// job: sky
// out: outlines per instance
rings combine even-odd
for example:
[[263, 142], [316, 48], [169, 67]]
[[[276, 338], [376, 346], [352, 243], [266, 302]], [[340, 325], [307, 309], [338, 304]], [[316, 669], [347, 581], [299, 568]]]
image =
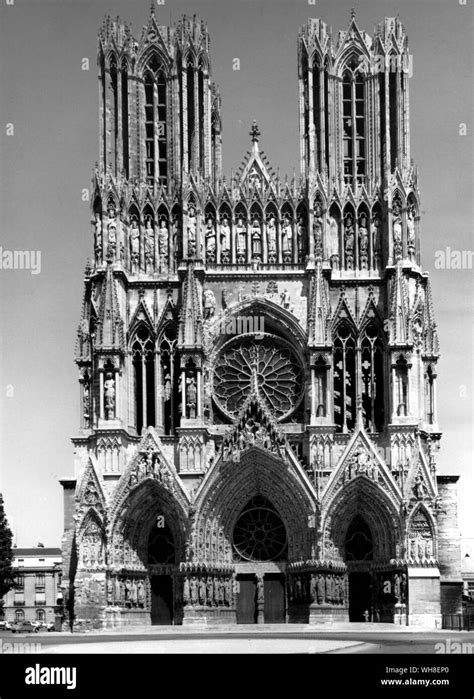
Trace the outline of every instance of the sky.
[[[0, 490], [17, 545], [59, 545], [62, 533], [63, 511], [60, 478], [73, 476], [73, 449], [70, 439], [78, 429], [79, 399], [74, 347], [82, 300], [84, 267], [93, 250], [89, 202], [82, 200], [82, 190], [90, 186], [92, 169], [99, 153], [98, 85], [96, 64], [97, 34], [106, 13], [127, 20], [137, 36], [148, 19], [150, 0], [5, 0], [0, 7], [0, 125], [0, 246], [6, 249], [41, 251], [41, 271], [0, 269]], [[274, 168], [291, 176], [298, 166], [297, 34], [309, 17], [320, 17], [337, 31], [347, 27], [354, 4], [359, 28], [370, 32], [386, 16], [399, 16], [407, 29], [414, 74], [410, 82], [411, 153], [419, 168], [421, 197], [422, 265], [431, 275], [441, 348], [438, 378], [438, 416], [443, 435], [439, 457], [439, 473], [460, 474], [460, 522], [462, 536], [474, 536], [473, 492], [473, 269], [435, 268], [438, 251], [467, 251], [472, 249], [473, 152], [472, 145], [472, 9], [460, 0], [314, 0], [167, 0], [156, 8], [159, 24], [173, 23], [183, 14], [197, 14], [209, 26], [213, 80], [219, 85], [222, 97], [224, 173], [237, 169], [250, 145], [249, 127], [255, 117], [262, 133], [260, 144]], [[233, 70], [233, 58], [240, 58], [240, 71]], [[81, 70], [87, 57], [91, 70]]]

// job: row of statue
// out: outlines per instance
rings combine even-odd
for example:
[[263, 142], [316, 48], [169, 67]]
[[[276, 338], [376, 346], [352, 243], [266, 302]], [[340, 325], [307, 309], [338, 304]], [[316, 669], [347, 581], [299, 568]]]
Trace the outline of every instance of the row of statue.
[[289, 585], [289, 595], [290, 601], [297, 603], [302, 602], [314, 602], [319, 605], [327, 604], [334, 605], [343, 605], [347, 596], [347, 581], [343, 575], [329, 573], [313, 573], [310, 575], [298, 575], [291, 577]]
[[[305, 247], [306, 229], [302, 215], [299, 217], [295, 226], [289, 214], [284, 214], [283, 218], [278, 222], [274, 214], [270, 213], [264, 222], [259, 215], [251, 215], [249, 221], [242, 215], [237, 217], [232, 226], [226, 214], [221, 217], [216, 230], [216, 225], [213, 218], [208, 216], [206, 220], [204, 232], [206, 262], [217, 262], [218, 240], [221, 255], [220, 260], [223, 264], [232, 262], [234, 249], [236, 263], [244, 263], [250, 260], [262, 261], [266, 259], [270, 263], [277, 263], [281, 252], [281, 262], [290, 263], [294, 261], [294, 250], [299, 263], [303, 261]], [[188, 215], [188, 255], [190, 251], [189, 240], [195, 240], [196, 231], [195, 212], [191, 209]]]
[[131, 608], [144, 608], [146, 603], [146, 590], [144, 581], [142, 579], [128, 578], [121, 578], [117, 577], [107, 579], [107, 603], [110, 605], [123, 606]]
[[407, 557], [412, 560], [425, 561], [433, 560], [433, 542], [431, 538], [420, 536], [419, 537], [409, 538], [408, 545]]
[[374, 595], [374, 601], [379, 604], [386, 600], [392, 603], [394, 599], [399, 603], [406, 604], [408, 585], [406, 573], [398, 571], [392, 574], [386, 573], [381, 573], [376, 577], [373, 591]]
[[176, 269], [177, 261], [180, 257], [180, 223], [176, 215], [170, 224], [167, 218], [161, 216], [156, 226], [151, 216], [146, 217], [143, 225], [139, 225], [137, 218], [133, 215], [127, 228], [116, 214], [115, 208], [111, 206], [103, 218], [99, 212], [95, 212], [94, 229], [94, 245], [96, 264], [100, 264], [105, 261], [119, 262], [130, 269], [131, 273], [159, 271], [167, 271], [171, 268]]
[[232, 602], [232, 579], [221, 576], [198, 576], [194, 575], [185, 577], [183, 585], [183, 600], [184, 604], [194, 606], [198, 605], [203, 606], [231, 606]]
[[[394, 260], [397, 261], [403, 259], [403, 240], [402, 205], [399, 199], [395, 198], [392, 205], [392, 224], [393, 246]], [[407, 255], [409, 260], [415, 260], [416, 254], [416, 237], [415, 222], [416, 210], [413, 205], [407, 208], [407, 219], [406, 223], [407, 237]]]
[[167, 467], [162, 461], [159, 454], [150, 450], [147, 454], [142, 456], [130, 474], [130, 486], [132, 487], [136, 485], [145, 478], [150, 476], [160, 483], [162, 483], [166, 488], [171, 489], [173, 485], [173, 479], [171, 474]]
[[224, 437], [222, 445], [222, 456], [224, 460], [234, 459], [238, 459], [242, 451], [255, 445], [260, 446], [271, 452], [283, 457], [285, 456], [285, 442], [284, 438], [275, 433], [271, 426], [265, 424], [265, 419], [261, 416], [261, 422], [251, 417], [241, 420], [236, 430], [232, 435]]
[[[244, 215], [237, 214], [234, 222], [224, 213], [217, 222], [212, 215], [205, 215], [203, 224], [198, 228], [197, 211], [192, 204], [187, 211], [187, 258], [201, 257], [203, 252], [207, 262], [234, 263], [242, 264], [252, 261], [303, 263], [306, 251], [307, 236], [304, 216], [299, 215], [295, 222], [288, 212], [278, 222], [275, 213], [270, 212], [264, 221], [261, 215], [251, 214], [248, 221]], [[110, 206], [105, 216], [96, 211], [94, 222], [94, 243], [96, 263], [100, 264], [105, 260], [128, 265], [132, 273], [175, 270], [178, 260], [182, 257], [180, 220], [176, 214], [170, 222], [166, 215], [160, 215], [157, 224], [149, 215], [141, 225], [136, 216], [132, 216], [128, 227], [123, 225], [114, 208]], [[375, 269], [380, 266], [382, 249], [382, 231], [380, 214], [375, 211], [371, 218], [363, 211], [357, 216], [357, 233], [355, 229], [355, 215], [348, 211], [343, 218], [342, 247], [345, 269]], [[339, 268], [341, 262], [339, 220], [330, 214], [324, 219], [322, 203], [316, 201], [314, 211], [313, 233], [315, 258], [320, 258], [327, 257], [335, 268]], [[402, 234], [403, 230], [401, 201], [396, 197], [392, 206], [392, 230], [394, 257], [396, 261], [403, 257]], [[415, 205], [407, 208], [407, 256], [413, 260], [416, 252]], [[326, 246], [324, 246], [324, 228], [326, 228]]]

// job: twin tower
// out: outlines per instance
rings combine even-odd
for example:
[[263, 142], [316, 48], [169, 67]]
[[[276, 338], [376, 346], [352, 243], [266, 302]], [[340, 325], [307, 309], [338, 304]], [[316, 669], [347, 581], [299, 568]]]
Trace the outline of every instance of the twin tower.
[[75, 437], [75, 475], [65, 480], [64, 591], [69, 616], [79, 627], [159, 623], [369, 620], [411, 624], [440, 624], [441, 612], [459, 609], [461, 584], [456, 512], [456, 477], [437, 475], [438, 428], [436, 390], [439, 349], [429, 278], [420, 265], [420, 209], [416, 170], [410, 158], [408, 85], [411, 63], [405, 31], [398, 19], [386, 18], [370, 37], [351, 16], [348, 28], [334, 35], [320, 19], [311, 19], [298, 35], [300, 177], [280, 179], [261, 149], [258, 124], [251, 124], [251, 146], [234, 177], [222, 176], [222, 124], [219, 92], [211, 80], [209, 35], [205, 23], [185, 17], [173, 28], [159, 26], [153, 11], [138, 40], [122, 22], [107, 19], [99, 35], [100, 152], [93, 179], [92, 220], [94, 255], [86, 269], [83, 306], [75, 357], [79, 372], [80, 427]]

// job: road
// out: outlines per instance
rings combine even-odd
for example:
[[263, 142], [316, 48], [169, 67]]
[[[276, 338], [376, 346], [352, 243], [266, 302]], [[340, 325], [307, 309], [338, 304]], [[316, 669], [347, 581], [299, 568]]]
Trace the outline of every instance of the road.
[[411, 631], [379, 629], [373, 625], [371, 630], [313, 630], [290, 629], [286, 627], [244, 630], [241, 626], [222, 629], [191, 629], [180, 627], [152, 627], [130, 631], [97, 631], [86, 633], [12, 634], [8, 632], [0, 632], [0, 653], [20, 652], [7, 644], [35, 644], [35, 652], [46, 654], [68, 653], [83, 654], [122, 653], [182, 654], [245, 653], [252, 654], [271, 653], [304, 654], [323, 653], [418, 654], [441, 654], [440, 650], [451, 652], [474, 653], [474, 632], [428, 631]]

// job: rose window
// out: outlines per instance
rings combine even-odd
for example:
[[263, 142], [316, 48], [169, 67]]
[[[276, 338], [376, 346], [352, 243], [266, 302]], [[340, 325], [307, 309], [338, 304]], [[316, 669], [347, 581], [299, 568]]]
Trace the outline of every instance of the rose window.
[[248, 504], [239, 517], [234, 529], [233, 542], [236, 555], [236, 559], [242, 559], [256, 561], [268, 561], [285, 558], [287, 549], [287, 540], [285, 527], [278, 514], [266, 499], [258, 496]]
[[282, 339], [272, 335], [265, 335], [260, 341], [253, 336], [231, 340], [223, 346], [218, 356], [214, 373], [214, 398], [219, 408], [229, 417], [233, 417], [255, 386], [279, 421], [286, 418], [297, 408], [302, 398], [304, 386], [303, 368], [291, 346]]

